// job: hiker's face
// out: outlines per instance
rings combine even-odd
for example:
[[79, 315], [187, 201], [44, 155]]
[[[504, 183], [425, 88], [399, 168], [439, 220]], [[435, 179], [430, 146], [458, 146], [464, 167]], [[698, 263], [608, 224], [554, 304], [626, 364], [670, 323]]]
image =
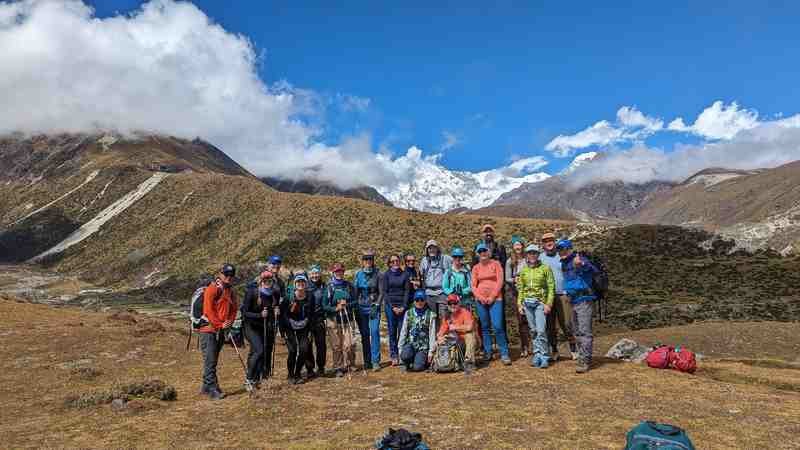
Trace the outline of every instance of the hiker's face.
[[561, 259], [564, 259], [568, 257], [571, 253], [572, 252], [571, 249], [561, 249], [557, 251]]
[[483, 233], [485, 242], [492, 242], [494, 239], [494, 232], [490, 230], [488, 230]]
[[553, 239], [547, 239], [542, 241], [542, 245], [545, 251], [549, 253], [553, 252], [555, 248], [555, 240]]
[[337, 272], [333, 272], [333, 276], [338, 280], [340, 280], [342, 279], [344, 275], [344, 271], [335, 271]]
[[307, 286], [305, 281], [296, 281], [295, 284], [295, 290], [300, 292], [304, 292], [305, 291]]
[[453, 265], [458, 268], [460, 268], [463, 264], [463, 257], [459, 256], [454, 256], [452, 257], [453, 261]]
[[321, 279], [321, 273], [319, 272], [311, 272], [310, 275], [309, 274], [311, 280], [316, 283]]
[[362, 265], [365, 267], [369, 268], [374, 267], [375, 263], [374, 261], [374, 257], [370, 256], [366, 256], [362, 257]]
[[448, 304], [448, 310], [452, 315], [452, 313], [456, 313], [459, 309], [459, 305], [457, 304]]
[[415, 265], [416, 260], [414, 256], [406, 256], [405, 259], [405, 266], [408, 267], [412, 268], [416, 266]]
[[425, 299], [417, 299], [414, 304], [417, 309], [424, 309], [426, 306], [427, 305]]
[[438, 253], [438, 247], [434, 246], [430, 246], [427, 251], [429, 256], [431, 256], [432, 257], [437, 255]]
[[220, 275], [220, 279], [223, 283], [227, 284], [231, 284], [233, 281], [234, 276], [230, 274], [221, 273]]
[[538, 262], [539, 256], [539, 254], [535, 252], [529, 252], [527, 253], [526, 254], [526, 259], [529, 264], [534, 264]]
[[484, 262], [490, 259], [490, 255], [488, 251], [489, 250], [484, 250], [478, 253], [480, 262]]
[[270, 263], [268, 264], [268, 268], [272, 273], [276, 274], [279, 273], [279, 272], [281, 268], [281, 264], [279, 263]]
[[516, 254], [521, 254], [523, 250], [523, 245], [521, 242], [518, 242], [514, 243], [512, 248]]
[[396, 269], [400, 267], [400, 258], [395, 256], [391, 256], [389, 260], [389, 266]]

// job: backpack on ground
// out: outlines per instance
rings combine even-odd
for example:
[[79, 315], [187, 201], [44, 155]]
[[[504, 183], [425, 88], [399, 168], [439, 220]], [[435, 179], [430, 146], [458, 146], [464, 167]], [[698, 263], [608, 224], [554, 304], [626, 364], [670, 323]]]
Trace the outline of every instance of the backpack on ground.
[[457, 340], [449, 336], [445, 343], [437, 346], [434, 352], [432, 364], [433, 370], [438, 373], [445, 373], [462, 371], [464, 368], [464, 360], [461, 349], [458, 344]]
[[428, 446], [422, 441], [422, 437], [420, 433], [412, 433], [405, 429], [401, 429], [395, 430], [390, 427], [386, 434], [379, 440], [375, 443], [375, 448], [379, 450], [430, 450]]
[[678, 346], [674, 350], [670, 355], [670, 367], [681, 372], [694, 373], [697, 367], [696, 356], [693, 352], [685, 348]]
[[643, 421], [627, 433], [627, 438], [625, 450], [694, 450], [695, 448], [684, 430], [676, 426], [648, 421]]
[[673, 352], [673, 348], [665, 345], [661, 345], [653, 348], [647, 355], [645, 360], [648, 366], [652, 368], [662, 369], [666, 369], [670, 367], [671, 355]]

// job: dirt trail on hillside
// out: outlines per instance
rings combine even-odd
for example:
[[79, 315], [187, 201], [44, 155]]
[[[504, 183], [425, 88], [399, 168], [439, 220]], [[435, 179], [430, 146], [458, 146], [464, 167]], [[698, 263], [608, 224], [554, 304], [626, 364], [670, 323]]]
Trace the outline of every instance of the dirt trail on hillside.
[[[597, 368], [584, 376], [575, 375], [572, 361], [562, 361], [544, 372], [530, 368], [525, 361], [517, 361], [510, 369], [495, 363], [466, 380], [463, 375], [402, 374], [398, 369], [386, 368], [378, 374], [356, 375], [349, 379], [321, 379], [290, 388], [285, 382], [285, 347], [278, 348], [275, 386], [262, 390], [258, 399], [249, 399], [241, 387], [242, 371], [231, 348], [224, 349], [220, 366], [221, 388], [231, 395], [221, 402], [210, 402], [197, 393], [202, 358], [197, 351], [186, 352], [182, 324], [135, 314], [107, 314], [29, 304], [6, 299], [0, 300], [0, 315], [5, 318], [1, 335], [0, 358], [5, 362], [0, 377], [0, 430], [4, 447], [176, 447], [367, 448], [390, 426], [405, 426], [422, 433], [432, 448], [567, 448], [571, 449], [622, 448], [626, 431], [644, 418], [676, 424], [686, 428], [699, 449], [761, 448], [795, 448], [800, 412], [800, 370], [790, 364], [777, 367], [734, 361], [702, 361], [696, 376], [601, 360]], [[157, 378], [178, 389], [178, 401], [143, 400], [117, 412], [108, 404], [79, 409], [63, 406], [67, 396], [107, 390], [113, 385], [139, 382]], [[786, 324], [762, 323], [748, 325], [761, 331], [760, 350], [776, 346], [798, 346], [797, 335], [791, 343], [775, 329]], [[705, 334], [729, 335], [730, 323], [703, 324]], [[616, 335], [600, 339], [597, 352], [603, 352]], [[757, 351], [741, 358], [780, 356]], [[681, 327], [689, 337], [696, 326]], [[663, 336], [677, 335], [677, 327]]]

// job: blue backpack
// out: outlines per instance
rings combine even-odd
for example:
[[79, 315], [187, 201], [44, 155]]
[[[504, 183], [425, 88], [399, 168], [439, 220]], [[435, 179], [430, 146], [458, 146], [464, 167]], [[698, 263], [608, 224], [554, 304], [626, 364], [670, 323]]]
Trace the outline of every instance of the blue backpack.
[[685, 431], [678, 427], [666, 424], [662, 424], [650, 421], [643, 421], [627, 433], [627, 441], [625, 450], [696, 450]]

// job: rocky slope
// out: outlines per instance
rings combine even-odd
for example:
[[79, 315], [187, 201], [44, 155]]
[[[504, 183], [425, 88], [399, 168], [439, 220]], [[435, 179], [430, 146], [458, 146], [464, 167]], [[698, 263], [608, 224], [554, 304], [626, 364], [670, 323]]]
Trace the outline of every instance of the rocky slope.
[[777, 168], [752, 171], [736, 171], [721, 169], [710, 169], [698, 173], [670, 191], [661, 192], [631, 218], [633, 222], [646, 223], [671, 224], [696, 227], [721, 233], [735, 239], [742, 247], [753, 249], [768, 246], [778, 250], [792, 251], [800, 241], [800, 160]]
[[557, 218], [570, 217], [580, 220], [607, 219], [624, 219], [634, 214], [656, 194], [668, 190], [672, 187], [671, 183], [655, 181], [643, 184], [625, 183], [621, 181], [612, 182], [592, 183], [580, 186], [573, 186], [567, 176], [559, 175], [537, 183], [526, 183], [515, 189], [501, 195], [491, 206], [494, 208], [502, 206], [509, 210], [512, 205], [521, 205], [534, 214], [550, 214], [545, 216], [534, 215], [527, 217], [546, 218]]
[[315, 195], [321, 195], [350, 198], [370, 201], [387, 206], [393, 206], [391, 202], [379, 193], [375, 188], [367, 186], [349, 189], [340, 189], [332, 184], [311, 180], [294, 180], [282, 179], [271, 177], [261, 178], [261, 181], [280, 192], [301, 193]]

